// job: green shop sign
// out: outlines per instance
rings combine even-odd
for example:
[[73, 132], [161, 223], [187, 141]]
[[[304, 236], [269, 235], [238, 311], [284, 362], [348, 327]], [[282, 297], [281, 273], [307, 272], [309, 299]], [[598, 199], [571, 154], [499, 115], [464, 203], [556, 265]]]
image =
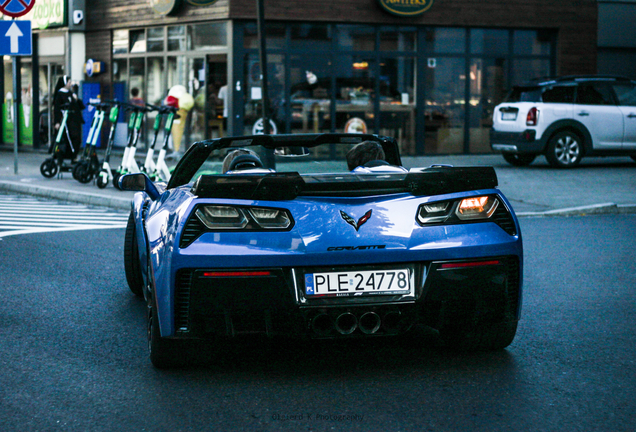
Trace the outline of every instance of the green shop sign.
[[381, 7], [390, 13], [399, 16], [413, 16], [418, 15], [428, 10], [433, 4], [433, 0], [377, 0]]
[[56, 27], [63, 27], [67, 25], [67, 0], [37, 0], [34, 5], [31, 11], [23, 17], [23, 19], [32, 21], [32, 29], [44, 29]]

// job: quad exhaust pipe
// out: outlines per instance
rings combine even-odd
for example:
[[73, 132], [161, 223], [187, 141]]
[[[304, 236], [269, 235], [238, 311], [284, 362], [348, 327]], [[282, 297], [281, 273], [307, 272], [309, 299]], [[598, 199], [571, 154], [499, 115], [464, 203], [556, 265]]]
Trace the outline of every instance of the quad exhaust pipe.
[[391, 333], [397, 330], [400, 324], [402, 317], [400, 311], [392, 311], [388, 312], [381, 317], [378, 313], [371, 311], [367, 311], [358, 316], [351, 312], [345, 312], [335, 315], [331, 315], [326, 312], [321, 312], [315, 315], [310, 321], [311, 330], [318, 336], [326, 337], [335, 330], [338, 334], [345, 335], [350, 335], [358, 329], [365, 335], [372, 335], [381, 330]]

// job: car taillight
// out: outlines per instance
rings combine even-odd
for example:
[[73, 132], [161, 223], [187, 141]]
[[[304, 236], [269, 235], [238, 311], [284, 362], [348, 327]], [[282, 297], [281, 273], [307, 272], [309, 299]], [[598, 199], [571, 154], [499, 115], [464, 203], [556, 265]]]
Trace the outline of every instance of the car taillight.
[[538, 122], [539, 112], [539, 111], [536, 107], [532, 107], [528, 112], [527, 114], [526, 123], [527, 126], [536, 126]]

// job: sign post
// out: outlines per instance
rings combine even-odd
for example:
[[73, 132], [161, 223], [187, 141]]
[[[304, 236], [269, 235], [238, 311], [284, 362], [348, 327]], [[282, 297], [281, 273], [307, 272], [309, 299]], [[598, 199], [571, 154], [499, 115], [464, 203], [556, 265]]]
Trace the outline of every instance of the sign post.
[[13, 21], [0, 21], [0, 56], [9, 55], [13, 57], [13, 106], [14, 152], [14, 173], [18, 175], [18, 154], [19, 132], [19, 108], [21, 100], [21, 89], [19, 83], [19, 69], [17, 56], [28, 56], [32, 55], [32, 32], [31, 21], [15, 21], [15, 18], [25, 15], [33, 8], [36, 0], [0, 0], [0, 12], [13, 18]]

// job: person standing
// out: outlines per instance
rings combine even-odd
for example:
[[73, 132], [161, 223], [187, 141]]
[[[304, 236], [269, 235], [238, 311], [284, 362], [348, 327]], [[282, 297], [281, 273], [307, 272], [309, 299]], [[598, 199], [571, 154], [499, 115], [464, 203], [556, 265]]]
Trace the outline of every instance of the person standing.
[[54, 104], [54, 122], [56, 135], [61, 125], [63, 116], [62, 111], [64, 109], [68, 110], [67, 123], [67, 131], [62, 136], [62, 143], [65, 148], [65, 157], [75, 160], [78, 155], [81, 146], [83, 117], [82, 118], [83, 103], [72, 90], [73, 83], [68, 75], [64, 75], [58, 79], [55, 89]]

